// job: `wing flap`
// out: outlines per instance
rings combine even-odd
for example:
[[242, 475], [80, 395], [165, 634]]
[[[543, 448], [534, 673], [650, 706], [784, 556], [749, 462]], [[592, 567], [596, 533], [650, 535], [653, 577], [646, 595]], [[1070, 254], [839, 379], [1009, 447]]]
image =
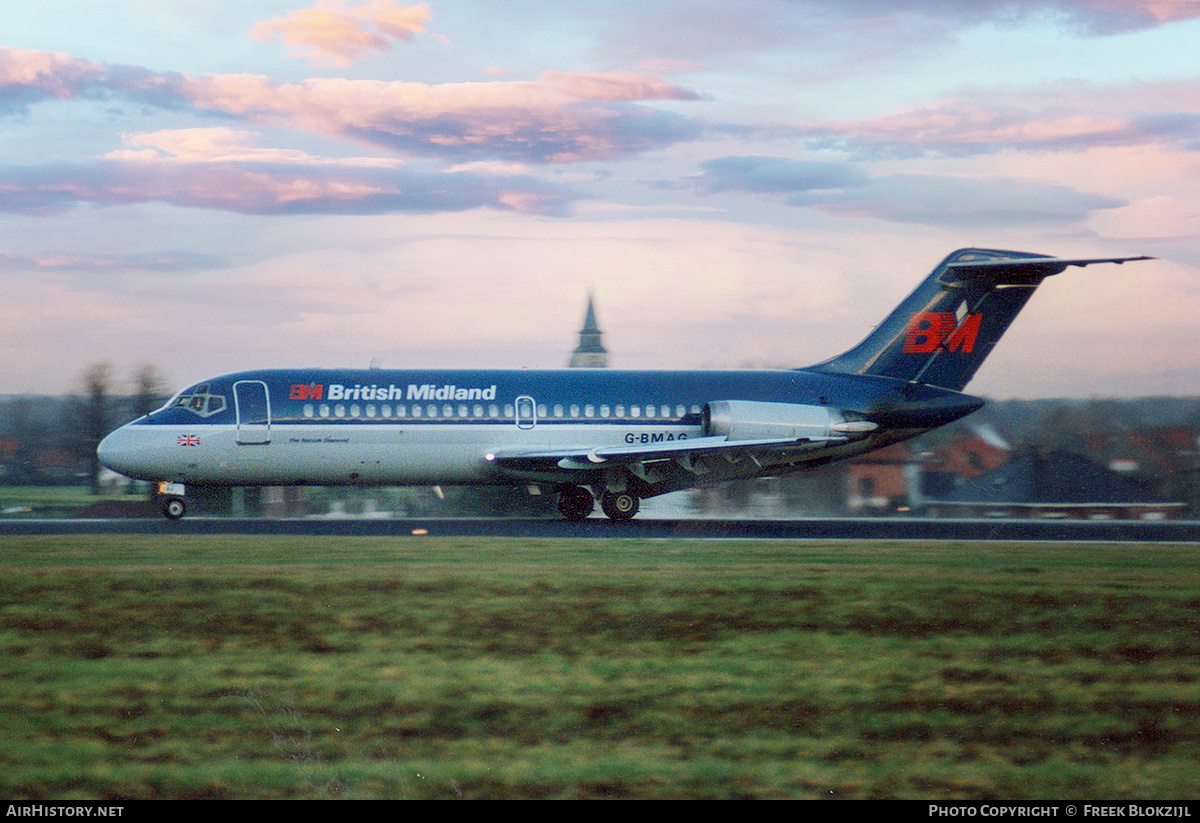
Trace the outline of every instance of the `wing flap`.
[[817, 445], [845, 442], [850, 438], [842, 434], [837, 436], [777, 439], [733, 440], [723, 437], [701, 437], [642, 445], [610, 446], [588, 448], [584, 447], [538, 451], [515, 450], [495, 453], [492, 460], [501, 468], [528, 469], [538, 466], [571, 471], [591, 471], [612, 467], [672, 460], [688, 470], [699, 473], [697, 458], [705, 456], [726, 456], [731, 458], [746, 454], [752, 457], [755, 452], [804, 450]]

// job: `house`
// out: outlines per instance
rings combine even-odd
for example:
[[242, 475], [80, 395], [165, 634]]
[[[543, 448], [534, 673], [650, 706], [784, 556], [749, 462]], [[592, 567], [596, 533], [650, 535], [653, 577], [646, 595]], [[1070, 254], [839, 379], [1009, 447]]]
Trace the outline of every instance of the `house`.
[[1168, 501], [1143, 484], [1072, 452], [1025, 447], [1015, 454], [1011, 460], [998, 468], [966, 481], [943, 497], [924, 500], [923, 511], [930, 516], [1109, 519], [1160, 519], [1181, 517], [1184, 503]]

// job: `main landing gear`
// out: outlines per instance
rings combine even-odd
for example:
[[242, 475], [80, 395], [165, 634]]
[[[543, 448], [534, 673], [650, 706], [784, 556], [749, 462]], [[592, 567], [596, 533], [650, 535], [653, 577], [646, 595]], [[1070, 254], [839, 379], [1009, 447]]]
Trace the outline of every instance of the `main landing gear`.
[[615, 521], [624, 521], [633, 518], [638, 512], [640, 505], [640, 500], [635, 493], [628, 491], [620, 492], [605, 492], [601, 498], [601, 506], [606, 516]]
[[[565, 519], [572, 521], [579, 521], [587, 518], [594, 509], [595, 499], [588, 489], [576, 486], [567, 486], [559, 489], [558, 508]], [[600, 501], [602, 510], [607, 517], [615, 521], [629, 520], [636, 515], [640, 507], [640, 499], [633, 491], [612, 492], [607, 490], [601, 496]]]
[[589, 490], [576, 486], [567, 486], [559, 490], [558, 507], [564, 518], [570, 521], [580, 521], [587, 518], [592, 512], [594, 508], [594, 498]]

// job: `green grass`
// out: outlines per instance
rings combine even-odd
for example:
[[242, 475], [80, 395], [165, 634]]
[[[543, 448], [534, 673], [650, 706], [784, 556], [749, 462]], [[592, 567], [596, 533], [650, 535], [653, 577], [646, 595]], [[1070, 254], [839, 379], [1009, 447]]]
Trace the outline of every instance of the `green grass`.
[[1186, 799], [1200, 795], [1200, 565], [1193, 545], [770, 542], [125, 536], [0, 538], [0, 795], [7, 799], [234, 798], [705, 798]]
[[144, 499], [145, 495], [131, 495], [115, 492], [94, 496], [87, 486], [0, 486], [0, 517], [72, 517], [93, 504], [104, 500], [133, 501]]

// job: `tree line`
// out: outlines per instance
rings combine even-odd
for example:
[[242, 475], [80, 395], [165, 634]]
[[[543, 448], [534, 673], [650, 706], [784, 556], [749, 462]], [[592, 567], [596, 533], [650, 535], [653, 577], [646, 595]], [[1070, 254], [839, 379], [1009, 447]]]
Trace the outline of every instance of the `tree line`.
[[0, 399], [0, 483], [15, 485], [42, 485], [87, 482], [95, 493], [99, 493], [101, 467], [96, 456], [96, 447], [106, 434], [121, 425], [157, 409], [170, 397], [171, 392], [160, 369], [151, 363], [139, 364], [124, 381], [109, 362], [97, 362], [88, 365], [79, 374], [75, 391], [67, 397], [18, 395]]

